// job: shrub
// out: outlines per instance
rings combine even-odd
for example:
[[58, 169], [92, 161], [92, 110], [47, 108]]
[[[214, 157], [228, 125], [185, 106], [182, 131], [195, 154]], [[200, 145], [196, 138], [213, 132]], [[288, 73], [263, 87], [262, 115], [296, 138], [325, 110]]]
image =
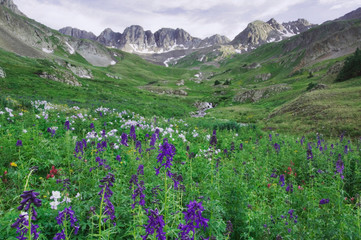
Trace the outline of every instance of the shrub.
[[346, 80], [359, 76], [361, 76], [361, 67], [360, 69], [361, 63], [361, 50], [358, 48], [357, 48], [354, 54], [346, 59], [343, 67], [337, 77], [336, 80], [338, 82], [346, 81]]

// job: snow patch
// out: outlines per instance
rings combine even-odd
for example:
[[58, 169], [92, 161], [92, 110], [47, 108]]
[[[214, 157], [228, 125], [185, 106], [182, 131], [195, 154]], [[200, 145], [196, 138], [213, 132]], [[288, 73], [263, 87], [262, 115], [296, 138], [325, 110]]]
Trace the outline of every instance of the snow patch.
[[53, 53], [54, 51], [51, 49], [46, 48], [42, 48], [42, 51], [49, 54]]
[[67, 45], [69, 53], [72, 54], [76, 53], [75, 52], [74, 48], [67, 42], [64, 43]]
[[175, 63], [173, 64], [177, 64], [177, 61], [180, 59], [185, 57], [186, 55], [182, 56], [181, 56], [177, 58], [172, 57], [165, 60], [163, 63], [166, 67], [169, 67], [169, 64], [168, 63], [172, 61]]

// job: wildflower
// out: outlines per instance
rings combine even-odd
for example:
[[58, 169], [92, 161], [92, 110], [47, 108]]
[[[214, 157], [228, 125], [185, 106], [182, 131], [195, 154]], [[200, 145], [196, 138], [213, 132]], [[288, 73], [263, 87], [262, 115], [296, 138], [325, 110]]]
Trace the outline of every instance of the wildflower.
[[230, 236], [233, 231], [233, 226], [231, 221], [229, 221], [231, 220], [227, 221], [226, 232], [224, 235], [228, 237]]
[[[114, 175], [112, 173], [108, 173], [108, 175], [101, 180], [99, 181], [103, 184], [98, 185], [101, 189], [101, 191], [97, 194], [101, 196], [100, 200], [101, 199], [105, 204], [104, 210], [104, 214], [108, 215], [108, 218], [106, 218], [102, 221], [106, 222], [109, 218], [110, 219], [113, 221], [114, 221], [115, 217], [115, 214], [114, 205], [111, 203], [110, 198], [113, 194], [113, 193], [110, 188], [111, 186], [112, 188], [113, 184], [115, 181]], [[113, 222], [113, 224], [115, 227], [115, 222]]]
[[323, 205], [321, 204], [325, 204], [329, 203], [329, 199], [321, 199], [319, 203], [319, 204]]
[[[11, 225], [12, 228], [17, 228], [17, 232], [19, 235], [17, 238], [21, 240], [25, 240], [28, 238], [24, 236], [27, 236], [29, 224], [29, 218], [27, 213], [25, 212], [21, 212], [21, 213], [14, 224]], [[31, 234], [35, 235], [34, 236], [34, 239], [38, 239], [39, 237], [39, 232], [37, 232], [37, 228], [39, 228], [39, 226], [32, 223], [31, 226]]]
[[95, 128], [94, 123], [90, 123], [90, 129], [94, 129]]
[[278, 154], [280, 151], [280, 145], [277, 143], [275, 143], [274, 146], [274, 148]]
[[130, 146], [127, 144], [128, 138], [128, 137], [126, 133], [122, 133], [121, 138], [121, 144], [125, 146]]
[[271, 186], [270, 182], [269, 184], [268, 182], [267, 187], [270, 188]]
[[210, 145], [214, 146], [214, 148], [217, 144], [216, 130], [214, 130], [210, 140]]
[[149, 239], [148, 238], [149, 235], [153, 235], [155, 232], [157, 233], [156, 238], [160, 240], [166, 240], [166, 234], [163, 230], [163, 229], [165, 225], [162, 214], [161, 216], [159, 213], [158, 209], [153, 210], [149, 209], [151, 210], [146, 209], [147, 214], [149, 214], [148, 217], [148, 224], [146, 225], [144, 225], [146, 231], [146, 235], [142, 236], [141, 236], [143, 240]]
[[[166, 138], [164, 138], [163, 143], [160, 147], [159, 149], [159, 153], [157, 157], [157, 162], [161, 164], [162, 165], [158, 168], [155, 168], [157, 176], [159, 173], [160, 168], [165, 165], [165, 169], [170, 169], [170, 168], [172, 165], [173, 158], [176, 152], [176, 147], [175, 149], [174, 145], [168, 143], [168, 139]], [[164, 156], [166, 159], [165, 163], [163, 163]]]
[[11, 166], [13, 167], [17, 167], [17, 164], [15, 162], [11, 162], [10, 165]]
[[272, 141], [272, 136], [273, 135], [269, 134], [269, 141]]
[[136, 136], [135, 129], [134, 125], [132, 125], [130, 131], [130, 135], [129, 133], [130, 137], [134, 140], [132, 141], [136, 141]]
[[280, 174], [279, 181], [280, 185], [281, 183], [281, 187], [283, 187], [285, 184], [285, 178], [283, 173], [281, 176]]
[[[71, 209], [71, 205], [69, 208], [65, 208], [64, 210], [59, 212], [57, 218], [56, 216], [57, 223], [58, 225], [63, 226], [64, 226], [64, 221], [70, 221], [70, 224], [73, 229], [74, 227], [74, 232], [75, 236], [77, 234], [80, 227], [78, 224], [76, 227], [75, 223], [78, 221], [73, 210]], [[63, 228], [62, 232], [60, 234], [56, 234], [56, 235], [54, 238], [55, 240], [66, 239], [61, 237], [63, 237], [65, 228]]]
[[344, 180], [344, 176], [342, 175], [344, 168], [344, 163], [343, 163], [341, 158], [341, 154], [339, 154], [338, 157], [338, 161], [336, 163], [336, 173], [339, 173], [342, 180], [343, 178]]
[[243, 144], [241, 142], [239, 148], [241, 150], [243, 150]]
[[[187, 205], [188, 208], [186, 212], [183, 212], [185, 221], [186, 221], [186, 224], [180, 224], [178, 228], [178, 229], [182, 230], [180, 234], [182, 239], [183, 239], [187, 236], [189, 236], [189, 232], [192, 231], [194, 236], [196, 227], [197, 228], [204, 227], [204, 229], [209, 226], [208, 225], [208, 219], [202, 217], [202, 213], [204, 210], [203, 205], [202, 207], [202, 202], [198, 203], [194, 200], [194, 202], [190, 201], [189, 205]], [[194, 239], [194, 237], [191, 238]]]
[[313, 154], [311, 149], [308, 149], [307, 152], [307, 158], [308, 160], [313, 159]]
[[140, 175], [144, 175], [144, 165], [139, 165], [138, 167], [137, 174]]
[[22, 140], [17, 140], [16, 146], [21, 147], [19, 146], [23, 146]]

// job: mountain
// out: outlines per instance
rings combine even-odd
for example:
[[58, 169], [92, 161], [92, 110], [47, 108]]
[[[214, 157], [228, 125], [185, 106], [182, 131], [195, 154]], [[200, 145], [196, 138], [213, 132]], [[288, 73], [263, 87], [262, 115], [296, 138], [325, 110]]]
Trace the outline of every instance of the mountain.
[[361, 7], [357, 9], [349, 13], [348, 13], [341, 17], [336, 19], [337, 20], [341, 20], [341, 21], [345, 20], [360, 19], [361, 19]]
[[305, 19], [299, 19], [295, 21], [280, 24], [276, 20], [272, 18], [268, 22], [264, 22], [259, 20], [249, 23], [247, 27], [232, 40], [231, 45], [238, 49], [242, 52], [246, 52], [254, 49], [264, 44], [272, 42], [277, 42], [298, 34], [306, 31], [317, 25], [311, 24]]
[[[90, 40], [73, 38], [61, 34], [37, 22], [26, 17], [22, 14], [18, 15], [18, 10], [11, 0], [3, 1], [0, 7], [0, 48], [10, 52], [13, 52], [21, 56], [25, 56], [35, 58], [62, 57], [68, 57], [72, 55], [78, 55], [80, 56], [90, 63], [97, 66], [108, 66], [114, 62], [114, 58], [113, 53], [102, 45], [96, 42]], [[77, 31], [70, 31], [74, 34]]]
[[65, 35], [73, 36], [74, 37], [79, 39], [83, 39], [96, 40], [96, 35], [91, 32], [83, 31], [85, 30], [80, 30], [76, 28], [73, 28], [68, 26], [68, 27], [63, 28], [59, 30], [59, 32]]
[[[192, 36], [184, 30], [179, 28], [175, 29], [169, 28], [162, 28], [153, 33], [149, 30], [144, 30], [140, 25], [133, 25], [126, 28], [123, 33], [115, 32], [108, 28], [103, 31], [95, 40], [106, 46], [116, 48], [128, 52], [140, 54], [160, 54], [171, 51], [177, 50], [196, 49], [229, 43], [230, 41], [227, 37], [216, 34], [203, 40]], [[87, 36], [88, 32], [83, 30], [73, 29], [69, 27], [58, 30], [63, 34], [78, 38], [82, 38], [94, 40], [95, 39]]]
[[19, 15], [24, 16], [26, 15], [22, 13], [14, 3], [12, 0], [0, 0], [0, 5], [2, 5], [6, 7], [12, 11], [13, 12]]

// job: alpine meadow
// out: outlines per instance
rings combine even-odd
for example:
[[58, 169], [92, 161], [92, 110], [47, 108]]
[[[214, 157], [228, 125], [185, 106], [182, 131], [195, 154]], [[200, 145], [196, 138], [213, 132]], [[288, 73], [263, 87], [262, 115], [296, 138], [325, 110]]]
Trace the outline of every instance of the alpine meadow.
[[[316, 25], [303, 18], [281, 23], [272, 18], [268, 21], [253, 20], [232, 39], [220, 34], [202, 38], [195, 37], [181, 28], [161, 28], [153, 32], [133, 24], [120, 33], [107, 28], [98, 35], [70, 26], [55, 30], [30, 18], [11, 0], [0, 0], [0, 239], [16, 240], [127, 239], [159, 240], [318, 239], [361, 239], [361, 8]], [[174, 18], [186, 11], [175, 7]], [[33, 0], [42, 4], [53, 2]], [[122, 0], [124, 9], [130, 7]]]

